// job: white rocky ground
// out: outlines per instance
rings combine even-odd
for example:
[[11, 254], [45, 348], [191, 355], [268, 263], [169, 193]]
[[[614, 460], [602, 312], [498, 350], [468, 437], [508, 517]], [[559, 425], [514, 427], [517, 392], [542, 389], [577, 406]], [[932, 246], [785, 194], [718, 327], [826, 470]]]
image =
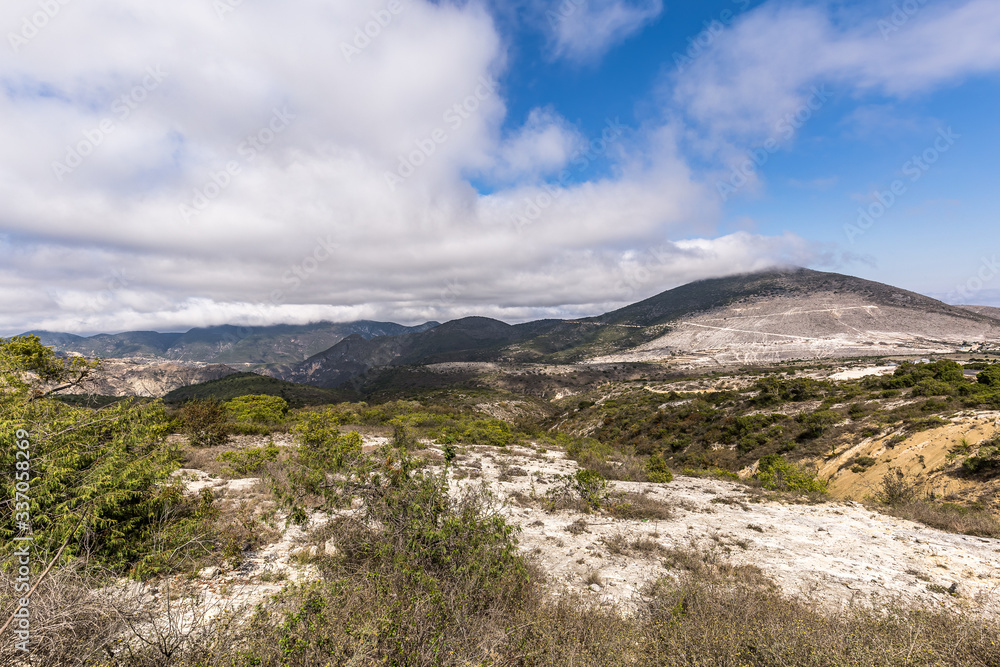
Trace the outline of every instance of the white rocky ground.
[[[453, 490], [485, 482], [498, 497], [498, 510], [521, 528], [520, 548], [535, 559], [547, 577], [546, 587], [554, 595], [576, 592], [597, 604], [614, 606], [627, 613], [638, 609], [648, 584], [671, 574], [671, 550], [695, 551], [737, 565], [756, 565], [787, 595], [808, 598], [830, 609], [854, 601], [871, 604], [897, 600], [907, 604], [932, 607], [945, 606], [1000, 618], [1000, 541], [950, 534], [873, 512], [858, 503], [799, 504], [772, 498], [738, 483], [680, 476], [668, 484], [613, 482], [615, 491], [644, 493], [673, 509], [671, 518], [660, 520], [620, 520], [598, 513], [545, 510], [545, 492], [561, 483], [560, 476], [574, 473], [578, 466], [561, 452], [514, 448], [507, 452], [486, 447], [464, 449], [451, 470]], [[336, 545], [311, 541], [309, 532], [279, 523], [278, 540], [249, 556], [237, 570], [208, 569], [191, 585], [200, 599], [188, 616], [192, 621], [214, 617], [226, 610], [255, 604], [290, 582], [308, 580], [318, 575], [308, 556], [335, 552]], [[191, 493], [211, 485], [218, 498], [260, 497], [256, 480], [213, 480], [201, 471], [182, 471]], [[163, 583], [143, 589], [149, 601], [163, 600]], [[322, 525], [330, 517], [313, 515], [310, 530]], [[642, 549], [628, 547], [642, 540]]]

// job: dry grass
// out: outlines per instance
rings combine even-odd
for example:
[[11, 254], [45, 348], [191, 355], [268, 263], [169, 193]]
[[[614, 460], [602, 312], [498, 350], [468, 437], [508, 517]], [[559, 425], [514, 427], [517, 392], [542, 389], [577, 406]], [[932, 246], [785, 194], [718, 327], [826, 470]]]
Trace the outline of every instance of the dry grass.
[[672, 507], [667, 503], [656, 498], [650, 494], [629, 493], [611, 500], [605, 508], [609, 514], [617, 518], [638, 520], [643, 519], [663, 520], [671, 518], [673, 514]]
[[[537, 587], [487, 600], [484, 607], [467, 607], [460, 598], [461, 582], [429, 598], [402, 584], [409, 579], [389, 580], [332, 566], [325, 581], [290, 589], [241, 624], [226, 618], [208, 622], [166, 657], [158, 648], [136, 644], [131, 652], [115, 646], [112, 635], [123, 626], [85, 585], [67, 579], [55, 580], [38, 601], [39, 646], [31, 664], [42, 667], [89, 664], [128, 667], [357, 664], [448, 665], [493, 664], [539, 666], [723, 666], [867, 665], [884, 667], [945, 665], [981, 667], [1000, 664], [997, 628], [978, 619], [945, 612], [912, 611], [888, 603], [874, 610], [853, 605], [837, 613], [824, 613], [806, 603], [784, 597], [757, 568], [730, 566], [715, 553], [673, 548], [665, 556], [674, 572], [645, 590], [649, 606], [631, 618], [595, 606], [585, 597], [546, 598]], [[596, 569], [585, 573], [586, 585], [605, 583]], [[7, 654], [0, 654], [3, 664], [14, 664]]]
[[[100, 589], [98, 581], [72, 568], [52, 570], [30, 599], [30, 633], [31, 665], [85, 665], [104, 656], [106, 648], [126, 632], [122, 611], [116, 603], [115, 598]], [[0, 607], [4, 612], [4, 622], [22, 594], [15, 591], [14, 582], [8, 575], [0, 574]], [[0, 665], [15, 665], [26, 656], [13, 646], [17, 640], [9, 629], [0, 640]]]
[[969, 507], [951, 503], [944, 503], [925, 500], [919, 500], [879, 509], [884, 512], [897, 517], [918, 522], [933, 528], [954, 533], [993, 538], [1000, 538], [1000, 519], [996, 514], [985, 508]]

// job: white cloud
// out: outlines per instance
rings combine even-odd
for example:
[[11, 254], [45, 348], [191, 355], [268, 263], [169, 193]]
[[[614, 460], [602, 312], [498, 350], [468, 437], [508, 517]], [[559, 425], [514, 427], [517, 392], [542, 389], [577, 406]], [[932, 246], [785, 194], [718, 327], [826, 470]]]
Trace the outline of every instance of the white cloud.
[[[715, 238], [721, 205], [677, 145], [689, 141], [691, 126], [675, 120], [617, 140], [591, 157], [611, 164], [610, 177], [576, 183], [586, 171], [573, 162], [582, 137], [552, 108], [535, 109], [522, 127], [504, 135], [506, 50], [492, 18], [478, 5], [408, 0], [390, 20], [370, 26], [388, 4], [383, 0], [325, 3], [300, 0], [243, 3], [222, 21], [205, 1], [98, 0], [68, 5], [18, 53], [0, 49], [0, 299], [0, 330], [10, 333], [37, 327], [75, 331], [181, 328], [204, 324], [374, 318], [411, 322], [480, 313], [509, 319], [591, 315], [695, 278], [785, 263], [822, 262], [829, 252], [794, 236], [770, 237], [741, 233]], [[924, 64], [919, 67], [879, 51], [875, 30], [836, 27], [819, 11], [765, 8], [749, 15], [676, 81], [676, 97], [703, 136], [750, 137], [766, 133], [775, 113], [798, 104], [811, 82], [828, 78], [857, 89], [902, 96], [985, 67], [996, 47], [982, 43], [995, 20], [981, 14], [976, 22], [958, 10], [937, 24], [982, 47], [982, 61], [940, 53], [947, 41], [927, 32], [928, 53], [916, 53], [902, 30], [890, 40]], [[564, 57], [599, 53], [660, 14], [660, 3], [626, 4], [594, 1], [558, 33]], [[71, 149], [89, 154], [60, 181], [52, 169]], [[502, 187], [486, 197], [469, 185], [470, 174], [496, 180]], [[540, 183], [562, 168], [575, 174], [564, 186]], [[11, 1], [11, 16], [30, 15], [37, 3]], [[154, 87], [147, 79], [151, 67], [164, 73]], [[185, 220], [179, 206], [196, 207], [206, 205]], [[922, 12], [906, 30], [921, 31]]]
[[829, 7], [769, 2], [740, 16], [701, 56], [668, 81], [670, 104], [683, 109], [689, 122], [701, 129], [701, 150], [732, 159], [742, 156], [745, 147], [772, 139], [785, 143], [801, 125], [787, 121], [814, 100], [816, 87], [828, 86], [833, 96], [856, 97], [871, 94], [896, 99], [903, 99], [967, 77], [1000, 69], [1000, 15], [993, 0], [968, 0], [927, 5], [894, 31], [885, 35], [877, 17], [844, 13], [835, 18]]
[[580, 62], [591, 62], [598, 59], [614, 46], [628, 38], [659, 17], [663, 10], [662, 0], [560, 0], [551, 3], [544, 13], [552, 35], [554, 56]]
[[[654, 160], [635, 160], [606, 148], [587, 159], [617, 160], [616, 178], [546, 189], [535, 182], [566, 166], [582, 142], [575, 129], [550, 108], [532, 111], [524, 126], [503, 139], [500, 131], [506, 112], [500, 79], [506, 55], [496, 28], [482, 8], [412, 0], [376, 30], [371, 23], [387, 5], [381, 0], [329, 5], [307, 1], [244, 3], [220, 20], [209, 2], [182, 0], [166, 5], [135, 0], [106, 0], [68, 6], [20, 52], [1, 55], [0, 200], [4, 263], [0, 271], [0, 329], [10, 333], [35, 327], [79, 331], [182, 327], [245, 320], [255, 323], [372, 317], [410, 321], [477, 313], [523, 318], [541, 314], [591, 314], [629, 298], [616, 284], [631, 249], [711, 230], [718, 211], [688, 170], [667, 132], [649, 138], [662, 149]], [[480, 197], [465, 178], [480, 172], [516, 185]], [[527, 202], [551, 199], [526, 226], [514, 222]], [[53, 174], [53, 162], [72, 163], [71, 173]], [[642, 288], [651, 294], [664, 286], [654, 282]], [[85, 153], [79, 166], [67, 153]], [[385, 174], [397, 174], [391, 190]]]
[[512, 181], [520, 179], [535, 179], [553, 174], [566, 166], [575, 153], [585, 150], [585, 141], [578, 131], [552, 109], [535, 108], [530, 113], [524, 125], [500, 146], [497, 163], [492, 172], [493, 176], [502, 181]]

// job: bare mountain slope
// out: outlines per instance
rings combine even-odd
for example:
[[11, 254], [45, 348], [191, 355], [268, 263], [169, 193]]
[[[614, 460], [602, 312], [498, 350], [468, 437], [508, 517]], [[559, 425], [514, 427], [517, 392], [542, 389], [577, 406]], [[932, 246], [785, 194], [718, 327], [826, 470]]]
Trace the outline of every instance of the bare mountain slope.
[[961, 305], [960, 308], [972, 311], [978, 314], [1000, 320], [1000, 307], [999, 307], [968, 305]]
[[605, 316], [609, 320], [643, 324], [664, 323], [670, 328], [660, 337], [630, 349], [600, 357], [599, 361], [646, 361], [691, 354], [694, 362], [753, 363], [790, 359], [897, 354], [925, 354], [953, 351], [965, 343], [990, 344], [1000, 343], [1000, 320], [904, 290], [856, 278], [801, 269], [693, 283]]
[[178, 388], [218, 379], [236, 373], [235, 369], [219, 364], [211, 364], [145, 363], [122, 360], [105, 360], [87, 382], [63, 393], [70, 394], [96, 394], [106, 396], [128, 396], [159, 397]]

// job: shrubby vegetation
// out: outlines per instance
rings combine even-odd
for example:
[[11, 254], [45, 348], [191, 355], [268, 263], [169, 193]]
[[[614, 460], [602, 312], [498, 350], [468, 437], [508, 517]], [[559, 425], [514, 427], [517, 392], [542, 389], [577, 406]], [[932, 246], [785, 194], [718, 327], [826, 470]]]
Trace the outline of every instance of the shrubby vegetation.
[[[121, 402], [100, 410], [71, 407], [46, 397], [56, 388], [72, 384], [92, 367], [83, 361], [59, 359], [35, 337], [0, 340], [0, 471], [0, 502], [7, 520], [0, 523], [0, 555], [7, 564], [18, 528], [14, 520], [30, 522], [36, 562], [87, 557], [112, 567], [125, 568], [142, 558], [148, 549], [150, 537], [170, 488], [163, 484], [178, 461], [178, 452], [164, 443], [171, 423], [161, 404]], [[29, 442], [30, 475], [27, 507], [14, 507], [18, 441]], [[27, 434], [27, 438], [17, 438], [19, 431]]]
[[281, 397], [265, 395], [247, 395], [234, 398], [225, 404], [227, 410], [231, 419], [237, 424], [256, 425], [274, 425], [283, 422], [289, 408], [288, 403]]
[[790, 463], [779, 454], [770, 454], [760, 460], [758, 470], [755, 477], [765, 489], [777, 491], [786, 491], [808, 493], [817, 492], [822, 493], [826, 491], [826, 482], [807, 472], [798, 466]]
[[[662, 394], [631, 388], [599, 401], [575, 396], [562, 413], [505, 421], [476, 409], [483, 397], [472, 392], [372, 403], [353, 402], [297, 409], [292, 401], [263, 392], [187, 402], [173, 418], [160, 402], [122, 402], [100, 409], [69, 406], [45, 394], [88, 373], [86, 362], [61, 360], [30, 339], [0, 343], [1, 469], [14, 470], [12, 436], [20, 427], [30, 432], [36, 473], [31, 510], [40, 564], [59, 553], [63, 564], [38, 592], [46, 641], [38, 643], [32, 664], [116, 667], [375, 664], [420, 665], [514, 664], [519, 665], [1000, 665], [995, 626], [977, 619], [883, 605], [876, 613], [855, 605], [830, 615], [783, 596], [753, 567], [730, 567], [711, 552], [676, 550], [663, 554], [673, 574], [645, 590], [641, 612], [629, 618], [571, 597], [552, 598], [543, 591], [543, 577], [517, 549], [517, 530], [498, 513], [496, 501], [485, 488], [472, 487], [461, 497], [448, 493], [449, 468], [432, 473], [414, 451], [418, 439], [436, 440], [453, 459], [467, 446], [503, 448], [515, 445], [563, 448], [583, 466], [545, 500], [625, 518], [664, 518], [671, 510], [639, 494], [614, 494], [607, 480], [670, 482], [674, 470], [734, 480], [734, 471], [759, 460], [755, 483], [771, 491], [822, 493], [825, 485], [792, 457], [822, 457], [843, 434], [886, 434], [927, 425], [938, 415], [969, 404], [993, 406], [998, 390], [990, 365], [973, 384], [947, 363], [901, 366], [893, 376], [836, 384], [773, 374], [740, 391]], [[210, 631], [170, 643], [122, 643], [121, 637], [147, 630], [95, 611], [111, 603], [96, 593], [107, 579], [76, 577], [97, 565], [138, 578], [197, 570], [225, 559], [231, 566], [266, 540], [276, 515], [247, 506], [227, 507], [209, 488], [192, 498], [170, 476], [184, 457], [200, 454], [234, 474], [261, 477], [268, 500], [304, 526], [311, 511], [351, 508], [311, 536], [318, 544], [335, 544], [312, 559], [322, 576], [317, 582], [287, 586], [280, 595], [241, 616], [214, 620]], [[879, 499], [892, 511], [928, 522], [966, 520], [972, 534], [991, 534], [974, 509], [925, 504], [917, 489], [888, 476]], [[264, 445], [218, 452], [230, 433], [289, 431], [295, 436], [295, 446]], [[960, 453], [970, 474], [993, 474], [998, 443], [990, 441]], [[867, 401], [886, 394], [921, 397], [921, 403], [886, 410]], [[358, 430], [390, 436], [388, 445], [365, 454]], [[0, 524], [0, 554], [9, 568], [10, 522]], [[181, 427], [191, 444], [182, 452], [165, 437]], [[12, 476], [0, 476], [0, 493], [11, 498]], [[10, 607], [9, 590], [0, 585], [0, 608]], [[56, 600], [88, 614], [65, 615]]]

